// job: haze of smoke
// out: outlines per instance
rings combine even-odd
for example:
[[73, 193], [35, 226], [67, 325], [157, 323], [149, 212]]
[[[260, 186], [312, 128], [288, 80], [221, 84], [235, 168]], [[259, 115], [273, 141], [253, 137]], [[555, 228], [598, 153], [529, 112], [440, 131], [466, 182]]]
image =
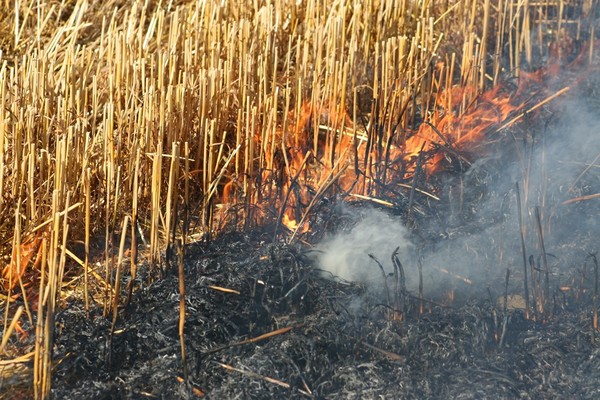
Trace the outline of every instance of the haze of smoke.
[[439, 227], [439, 221], [431, 221], [432, 225], [424, 229], [436, 235], [447, 236], [436, 244], [425, 249], [411, 243], [408, 230], [399, 219], [376, 210], [351, 210], [362, 213], [352, 229], [327, 238], [317, 247], [321, 252], [318, 260], [322, 269], [339, 278], [358, 283], [367, 283], [371, 289], [382, 291], [382, 278], [380, 269], [368, 255], [373, 254], [389, 274], [393, 269], [390, 256], [399, 245], [399, 257], [404, 266], [409, 291], [416, 293], [418, 280], [416, 246], [421, 249], [425, 295], [429, 297], [443, 296], [446, 288], [459, 288], [485, 295], [503, 293], [506, 271], [510, 270], [510, 285], [515, 292], [522, 290], [523, 262], [517, 213], [515, 183], [519, 182], [523, 200], [526, 169], [522, 160], [530, 160], [528, 196], [522, 212], [526, 231], [526, 254], [538, 260], [541, 254], [535, 219], [535, 207], [540, 206], [546, 251], [549, 256], [553, 285], [568, 277], [567, 265], [583, 265], [588, 254], [598, 250], [595, 239], [600, 231], [596, 216], [600, 214], [600, 201], [595, 199], [567, 205], [561, 204], [566, 200], [580, 196], [600, 193], [600, 174], [598, 169], [600, 149], [600, 121], [595, 104], [588, 104], [572, 97], [561, 102], [560, 121], [549, 126], [546, 132], [537, 132], [545, 137], [544, 142], [537, 136], [532, 154], [523, 143], [518, 143], [523, 159], [513, 158], [512, 163], [494, 155], [474, 162], [472, 169], [464, 174], [465, 192], [470, 190], [469, 178], [477, 173], [475, 180], [485, 179], [485, 192], [475, 204], [469, 205], [472, 215], [465, 219], [459, 215], [449, 226]]
[[409, 238], [409, 232], [399, 219], [374, 209], [362, 210], [358, 222], [348, 231], [339, 233], [324, 240], [317, 248], [320, 252], [318, 259], [321, 268], [339, 278], [352, 282], [381, 285], [383, 277], [380, 269], [375, 262], [368, 254], [372, 254], [382, 264], [387, 274], [393, 271], [391, 257], [395, 249], [399, 247], [399, 260], [407, 259], [412, 245]]
[[[511, 274], [511, 285], [521, 291], [523, 264], [516, 198], [516, 182], [520, 184], [521, 197], [525, 201], [524, 186], [528, 181], [528, 195], [522, 209], [526, 234], [525, 239], [526, 257], [532, 256], [539, 264], [541, 253], [534, 208], [539, 207], [541, 213], [546, 253], [549, 254], [549, 266], [554, 285], [560, 284], [560, 279], [568, 279], [567, 265], [582, 265], [588, 254], [598, 250], [596, 239], [600, 229], [596, 216], [600, 211], [600, 202], [596, 199], [566, 205], [562, 204], [565, 200], [600, 192], [600, 175], [598, 171], [600, 148], [600, 122], [596, 105], [571, 96], [560, 103], [559, 122], [549, 125], [545, 132], [538, 132], [532, 152], [522, 143], [518, 143], [525, 161], [531, 160], [529, 172], [516, 158], [511, 164], [491, 167], [486, 185], [486, 193], [482, 200], [473, 207], [474, 214], [468, 226], [457, 223], [453, 240], [444, 240], [425, 254], [422, 260], [423, 265], [434, 277], [434, 281], [439, 282], [445, 279], [452, 287], [460, 287], [466, 278], [471, 282], [470, 287], [474, 289], [489, 286], [496, 294], [503, 291], [504, 277], [508, 268]], [[474, 168], [488, 168], [485, 164], [474, 164]], [[501, 172], [493, 168], [501, 168]]]

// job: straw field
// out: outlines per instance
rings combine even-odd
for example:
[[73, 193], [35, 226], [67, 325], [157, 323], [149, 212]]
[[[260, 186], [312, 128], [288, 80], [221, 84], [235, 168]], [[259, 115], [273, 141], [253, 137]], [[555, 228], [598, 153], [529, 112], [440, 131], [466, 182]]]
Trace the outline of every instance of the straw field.
[[[107, 314], [115, 312], [126, 291], [119, 284], [125, 274], [134, 279], [137, 265], [147, 259], [154, 277], [161, 275], [161, 251], [228, 230], [275, 222], [301, 234], [314, 202], [326, 191], [335, 192], [337, 182], [347, 182], [357, 196], [375, 196], [392, 173], [387, 167], [390, 147], [407, 154], [406, 142], [439, 106], [459, 114], [481, 94], [524, 68], [531, 68], [543, 54], [548, 38], [556, 37], [568, 25], [569, 4], [561, 1], [461, 0], [429, 1], [394, 0], [216, 1], [142, 1], [0, 0], [0, 251], [2, 258], [4, 339], [18, 327], [15, 311], [36, 328], [35, 385], [39, 397], [48, 394], [50, 355], [54, 314], [66, 289], [78, 287], [87, 307], [102, 306]], [[578, 3], [584, 17], [594, 4], [588, 0]], [[464, 89], [459, 97], [442, 95], [458, 87]], [[103, 296], [90, 298], [92, 287]], [[120, 270], [128, 257], [129, 271]]]

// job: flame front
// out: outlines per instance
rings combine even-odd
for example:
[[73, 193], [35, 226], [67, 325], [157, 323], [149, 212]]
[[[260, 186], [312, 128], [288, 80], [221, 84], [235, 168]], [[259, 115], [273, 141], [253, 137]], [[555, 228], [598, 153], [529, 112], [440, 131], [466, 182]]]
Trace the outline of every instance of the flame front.
[[[531, 73], [520, 71], [520, 79], [498, 85], [485, 92], [480, 92], [475, 86], [463, 85], [441, 90], [437, 93], [433, 104], [416, 131], [404, 130], [385, 143], [372, 124], [362, 133], [349, 117], [342, 102], [324, 102], [317, 107], [310, 101], [288, 113], [286, 131], [281, 128], [275, 140], [282, 144], [269, 163], [255, 179], [257, 183], [250, 202], [258, 211], [250, 220], [269, 220], [269, 215], [293, 232], [302, 233], [309, 231], [310, 223], [307, 216], [314, 204], [314, 199], [337, 193], [351, 194], [362, 199], [384, 200], [373, 196], [384, 191], [378, 190], [385, 186], [385, 197], [392, 198], [402, 191], [410, 189], [418, 164], [425, 173], [426, 180], [453, 165], [465, 170], [472, 161], [485, 155], [502, 137], [499, 131], [537, 108], [542, 98], [548, 94], [561, 71], [571, 70], [582, 61], [580, 56], [570, 65], [565, 66], [563, 59], [559, 57], [545, 68]], [[232, 203], [232, 180], [223, 187], [223, 203]], [[259, 146], [266, 146], [259, 137], [255, 139]]]
[[[505, 90], [502, 84], [481, 95], [472, 95], [477, 92], [475, 88], [452, 88], [450, 95], [441, 92], [441, 105], [437, 107], [432, 116], [426, 123], [421, 124], [418, 132], [409, 138], [406, 142], [404, 150], [405, 158], [409, 161], [417, 157], [421, 151], [435, 154], [424, 162], [424, 168], [428, 176], [436, 173], [443, 169], [443, 163], [446, 155], [466, 157], [473, 154], [481, 155], [482, 146], [489, 143], [494, 138], [487, 138], [486, 134], [492, 127], [497, 126], [508, 118], [511, 114], [523, 108], [524, 103], [514, 106], [511, 102], [511, 93]], [[474, 97], [463, 113], [459, 112], [455, 104], [464, 104], [470, 97]]]

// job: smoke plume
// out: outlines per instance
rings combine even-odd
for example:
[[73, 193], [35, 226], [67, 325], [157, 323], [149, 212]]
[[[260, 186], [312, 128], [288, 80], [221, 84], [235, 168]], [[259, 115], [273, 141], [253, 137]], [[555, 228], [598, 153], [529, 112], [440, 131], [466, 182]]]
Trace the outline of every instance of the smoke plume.
[[383, 281], [381, 270], [377, 264], [369, 255], [374, 256], [388, 274], [394, 269], [390, 260], [394, 251], [399, 248], [398, 253], [401, 260], [407, 258], [413, 246], [409, 238], [409, 231], [402, 223], [399, 218], [388, 215], [381, 211], [374, 209], [352, 210], [346, 209], [341, 212], [349, 213], [353, 212], [358, 222], [350, 229], [329, 237], [319, 244], [317, 248], [319, 252], [319, 262], [322, 269], [337, 278], [353, 282], [378, 285]]
[[[581, 267], [590, 253], [597, 251], [596, 237], [600, 230], [597, 221], [600, 201], [592, 196], [600, 193], [600, 122], [596, 105], [573, 96], [554, 103], [555, 119], [548, 111], [546, 127], [539, 128], [527, 135], [504, 141], [498, 153], [475, 161], [470, 170], [460, 177], [450, 177], [446, 187], [442, 188], [447, 208], [439, 211], [441, 218], [422, 223], [421, 228], [430, 239], [426, 243], [412, 235], [398, 218], [374, 209], [344, 211], [354, 213], [355, 223], [352, 227], [327, 238], [318, 245], [320, 267], [337, 278], [365, 284], [374, 289], [380, 288], [383, 278], [379, 267], [369, 254], [379, 261], [387, 273], [393, 272], [391, 257], [397, 247], [405, 269], [408, 289], [415, 293], [418, 281], [418, 265], [422, 265], [425, 295], [436, 295], [443, 287], [462, 288], [487, 296], [503, 294], [506, 272], [510, 273], [510, 287], [515, 291], [521, 290], [523, 278], [523, 254], [521, 244], [516, 189], [518, 182], [521, 199], [526, 257], [536, 263], [539, 270], [542, 253], [536, 211], [539, 212], [553, 287], [567, 280], [574, 263]], [[588, 200], [568, 203], [568, 199], [591, 196]], [[460, 185], [461, 203], [457, 206], [457, 194]], [[511, 135], [505, 131], [497, 135]], [[526, 132], [522, 126], [518, 132]]]

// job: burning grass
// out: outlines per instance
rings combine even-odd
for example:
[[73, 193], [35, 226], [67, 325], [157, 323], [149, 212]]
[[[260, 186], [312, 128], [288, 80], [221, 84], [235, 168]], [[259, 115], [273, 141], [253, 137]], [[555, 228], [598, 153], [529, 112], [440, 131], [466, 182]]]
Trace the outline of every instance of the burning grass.
[[[288, 241], [312, 238], [324, 203], [335, 196], [357, 198], [403, 210], [411, 222], [420, 211], [419, 198], [439, 199], [433, 174], [450, 166], [463, 170], [490, 143], [499, 139], [490, 134], [533, 114], [542, 104], [568, 91], [578, 78], [573, 71], [593, 63], [596, 14], [594, 1], [529, 3], [500, 0], [431, 2], [392, 1], [224, 2], [95, 2], [65, 1], [0, 2], [0, 253], [3, 257], [4, 339], [25, 322], [35, 328], [36, 342], [33, 387], [38, 398], [46, 397], [50, 389], [55, 314], [72, 289], [80, 291], [86, 313], [100, 306], [104, 317], [112, 316], [111, 339], [115, 333], [119, 307], [133, 298], [141, 257], [150, 264], [144, 279], [150, 281], [177, 267], [180, 273], [182, 306], [179, 333], [183, 338], [185, 298], [183, 255], [186, 243], [221, 233], [275, 222], [275, 232], [289, 232]], [[559, 88], [548, 84], [557, 74], [563, 78]], [[509, 81], [518, 78], [520, 83], [511, 88]], [[121, 288], [125, 276], [131, 283]]]

